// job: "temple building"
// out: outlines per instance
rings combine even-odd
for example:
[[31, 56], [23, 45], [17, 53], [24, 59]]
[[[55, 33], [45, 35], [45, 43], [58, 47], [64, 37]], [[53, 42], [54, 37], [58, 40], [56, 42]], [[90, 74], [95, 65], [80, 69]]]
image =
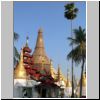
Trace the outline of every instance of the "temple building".
[[[45, 51], [44, 43], [43, 38], [43, 30], [41, 28], [38, 30], [38, 34], [35, 48], [33, 53], [31, 53], [32, 51], [29, 46], [28, 43], [28, 36], [26, 39], [26, 44], [22, 47], [20, 55], [20, 57], [19, 61], [14, 70], [14, 98], [54, 98], [52, 97], [56, 98], [71, 97], [72, 92], [72, 88], [70, 76], [69, 70], [67, 73], [67, 77], [64, 76], [62, 72], [59, 63], [58, 66], [58, 70], [55, 69], [53, 65], [53, 61], [48, 57]], [[82, 93], [85, 95], [85, 94], [83, 91]], [[85, 82], [84, 85], [83, 83], [84, 87], [85, 87]]]

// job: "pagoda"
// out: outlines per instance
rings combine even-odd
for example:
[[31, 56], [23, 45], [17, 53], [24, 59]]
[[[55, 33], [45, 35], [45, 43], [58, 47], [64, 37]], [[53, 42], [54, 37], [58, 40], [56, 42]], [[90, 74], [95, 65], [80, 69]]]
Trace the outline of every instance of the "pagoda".
[[23, 63], [23, 50], [22, 50], [20, 55], [20, 59], [18, 64], [17, 65], [14, 71], [14, 79], [18, 80], [21, 79], [19, 80], [23, 80], [27, 79], [27, 73]]
[[[82, 76], [82, 98], [86, 98], [86, 72], [84, 72]], [[77, 92], [76, 93], [79, 98], [80, 96], [80, 84], [81, 78], [79, 82], [77, 85], [77, 89], [76, 90]]]
[[25, 68], [32, 67], [33, 63], [32, 59], [30, 58], [32, 58], [31, 54], [30, 54], [32, 50], [29, 48], [28, 43], [28, 39], [30, 38], [26, 37], [26, 43], [23, 49], [23, 58], [24, 66]]
[[32, 56], [32, 59], [34, 62], [33, 68], [37, 68], [36, 67], [40, 70], [41, 68], [43, 71], [44, 68], [49, 71], [50, 65], [50, 61], [46, 54], [44, 46], [43, 35], [42, 34], [43, 32], [41, 28], [38, 30], [38, 35], [36, 43], [35, 49]]
[[72, 93], [72, 85], [70, 79], [69, 68], [67, 71], [67, 78], [66, 91], [66, 95], [67, 97], [71, 97]]
[[[70, 79], [65, 77], [64, 76], [61, 71], [61, 69], [59, 65], [58, 66], [58, 71], [55, 70], [53, 64], [52, 60], [47, 57], [45, 50], [43, 38], [42, 32], [43, 33], [42, 29], [41, 28], [38, 30], [38, 34], [35, 48], [33, 53], [31, 55], [32, 50], [30, 48], [28, 44], [28, 37], [26, 37], [26, 43], [24, 47], [23, 47], [21, 51], [19, 63], [17, 65], [14, 71], [14, 85], [15, 89], [14, 90], [15, 96], [18, 96], [15, 94], [21, 95], [17, 97], [23, 97], [22, 95], [22, 91], [25, 90], [25, 95], [27, 94], [26, 98], [27, 97], [64, 97], [64, 92], [66, 88], [70, 93], [71, 88]], [[19, 90], [22, 89], [21, 91]]]

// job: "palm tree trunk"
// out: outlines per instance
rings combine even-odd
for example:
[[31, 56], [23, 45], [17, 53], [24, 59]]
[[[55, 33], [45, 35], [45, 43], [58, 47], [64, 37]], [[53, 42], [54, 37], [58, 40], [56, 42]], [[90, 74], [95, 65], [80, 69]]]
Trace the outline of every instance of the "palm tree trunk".
[[80, 99], [82, 96], [82, 80], [83, 76], [84, 64], [84, 57], [83, 60], [81, 72], [81, 76], [80, 85]]
[[[73, 76], [73, 57], [72, 59], [72, 97], [74, 97], [74, 89]], [[72, 28], [72, 19], [71, 22], [71, 36], [73, 39]], [[73, 49], [73, 43], [72, 45], [72, 51]]]

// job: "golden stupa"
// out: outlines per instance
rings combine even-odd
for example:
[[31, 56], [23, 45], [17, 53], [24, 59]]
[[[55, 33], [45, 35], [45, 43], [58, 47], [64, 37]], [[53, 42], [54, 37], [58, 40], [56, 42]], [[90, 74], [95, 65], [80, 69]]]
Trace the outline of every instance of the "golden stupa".
[[85, 87], [86, 85], [86, 76], [84, 72], [82, 79], [82, 86]]
[[40, 28], [38, 31], [38, 35], [36, 44], [35, 49], [33, 53], [33, 58], [34, 64], [40, 64], [44, 61], [41, 61], [44, 60], [45, 64], [48, 65], [49, 64], [50, 66], [50, 61], [46, 54], [44, 46], [43, 35], [42, 34], [43, 30]]
[[56, 78], [56, 74], [54, 69], [52, 60], [50, 58], [50, 74], [55, 80]]
[[20, 55], [20, 58], [19, 63], [16, 67], [14, 73], [14, 79], [27, 79], [27, 73], [25, 67], [24, 69], [23, 60], [23, 48]]
[[66, 87], [72, 87], [72, 85], [70, 79], [69, 70], [67, 70], [67, 82]]
[[58, 81], [61, 81], [62, 79], [62, 75], [59, 63], [58, 65], [58, 74], [57, 72], [58, 76]]
[[53, 75], [53, 66], [51, 58], [50, 61], [50, 74]]
[[[86, 87], [86, 75], [87, 74], [83, 73], [82, 80], [82, 87]], [[79, 81], [78, 87], [80, 87], [80, 83]]]

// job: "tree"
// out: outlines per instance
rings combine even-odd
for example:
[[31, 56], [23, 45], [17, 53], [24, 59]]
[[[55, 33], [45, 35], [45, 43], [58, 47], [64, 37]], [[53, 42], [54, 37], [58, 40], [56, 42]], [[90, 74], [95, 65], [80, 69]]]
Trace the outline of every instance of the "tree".
[[[65, 10], [64, 15], [66, 19], [71, 20], [71, 37], [73, 37], [72, 32], [72, 20], [74, 20], [77, 16], [78, 8], [75, 8], [75, 7], [74, 3], [70, 3], [65, 5]], [[72, 97], [74, 97], [74, 89], [73, 76], [73, 57], [72, 59]], [[73, 49], [73, 44], [72, 46], [72, 51]]]
[[19, 38], [19, 34], [15, 32], [14, 33], [14, 41], [17, 41]]
[[67, 56], [68, 59], [73, 58], [73, 60], [74, 60], [76, 64], [81, 64], [82, 62], [81, 69], [81, 73], [80, 88], [80, 97], [82, 97], [82, 77], [84, 69], [84, 66], [86, 58], [86, 36], [85, 29], [82, 29], [79, 25], [79, 29], [74, 29], [74, 36], [75, 34], [74, 38], [71, 37], [67, 38], [71, 41], [70, 45], [75, 45], [75, 49], [74, 47], [73, 49]]
[[[16, 47], [15, 46], [14, 44], [14, 66], [18, 61], [20, 56]], [[18, 40], [19, 38], [19, 34], [14, 32], [14, 42]]]

